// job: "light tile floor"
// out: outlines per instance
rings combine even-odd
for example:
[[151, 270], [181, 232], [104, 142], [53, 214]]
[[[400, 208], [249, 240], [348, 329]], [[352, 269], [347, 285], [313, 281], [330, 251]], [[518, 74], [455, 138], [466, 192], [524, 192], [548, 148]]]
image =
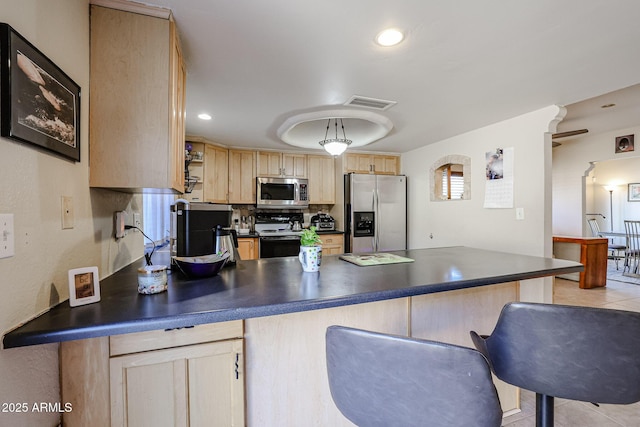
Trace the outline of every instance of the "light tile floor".
[[[555, 399], [555, 427], [640, 427], [640, 403], [629, 405], [601, 405], [597, 407], [590, 403], [573, 401], [561, 399]], [[609, 308], [640, 312], [640, 285], [619, 282], [607, 279], [607, 286], [602, 288], [586, 289], [580, 289], [577, 282], [557, 278], [554, 287], [554, 303], [563, 304]], [[517, 427], [524, 427], [535, 426], [535, 394], [522, 390], [521, 412], [505, 418], [502, 426]]]

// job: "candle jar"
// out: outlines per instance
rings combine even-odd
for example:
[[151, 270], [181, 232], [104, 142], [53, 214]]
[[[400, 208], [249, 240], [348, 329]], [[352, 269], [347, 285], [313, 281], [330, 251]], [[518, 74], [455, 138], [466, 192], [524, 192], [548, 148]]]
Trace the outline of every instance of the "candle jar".
[[163, 265], [150, 265], [138, 269], [138, 292], [141, 294], [153, 294], [162, 292], [167, 290], [167, 267]]

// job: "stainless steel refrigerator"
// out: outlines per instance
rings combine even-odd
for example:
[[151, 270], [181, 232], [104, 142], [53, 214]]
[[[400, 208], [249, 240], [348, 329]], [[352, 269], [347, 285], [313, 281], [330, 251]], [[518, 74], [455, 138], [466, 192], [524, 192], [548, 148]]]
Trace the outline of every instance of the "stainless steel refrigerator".
[[344, 174], [345, 194], [345, 253], [380, 252], [398, 250], [403, 250], [407, 248], [407, 213], [406, 208], [407, 180], [406, 176], [358, 174]]

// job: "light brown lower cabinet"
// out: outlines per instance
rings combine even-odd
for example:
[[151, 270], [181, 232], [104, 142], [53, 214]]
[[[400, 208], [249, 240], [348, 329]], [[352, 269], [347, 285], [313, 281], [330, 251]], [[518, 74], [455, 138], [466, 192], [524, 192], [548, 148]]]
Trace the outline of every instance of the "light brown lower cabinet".
[[65, 426], [185, 426], [245, 426], [243, 326], [242, 320], [166, 331], [153, 331], [61, 343], [61, 380], [63, 401], [73, 404], [73, 411], [63, 415]]
[[238, 251], [241, 260], [249, 260], [258, 259], [259, 255], [258, 240], [257, 238], [245, 237], [238, 237]]
[[323, 254], [327, 255], [342, 254], [344, 253], [344, 238], [343, 234], [321, 234], [322, 248]]

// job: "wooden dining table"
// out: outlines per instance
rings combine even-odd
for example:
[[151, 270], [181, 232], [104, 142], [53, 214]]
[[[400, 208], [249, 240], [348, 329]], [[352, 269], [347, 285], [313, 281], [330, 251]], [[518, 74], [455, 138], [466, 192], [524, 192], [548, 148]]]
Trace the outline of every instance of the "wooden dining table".
[[[580, 272], [577, 280], [581, 289], [587, 289], [606, 286], [607, 261], [608, 251], [608, 239], [600, 237], [553, 236], [554, 256], [560, 258], [571, 259], [579, 262], [585, 266], [584, 271]], [[565, 276], [570, 280], [576, 280], [570, 276]]]

